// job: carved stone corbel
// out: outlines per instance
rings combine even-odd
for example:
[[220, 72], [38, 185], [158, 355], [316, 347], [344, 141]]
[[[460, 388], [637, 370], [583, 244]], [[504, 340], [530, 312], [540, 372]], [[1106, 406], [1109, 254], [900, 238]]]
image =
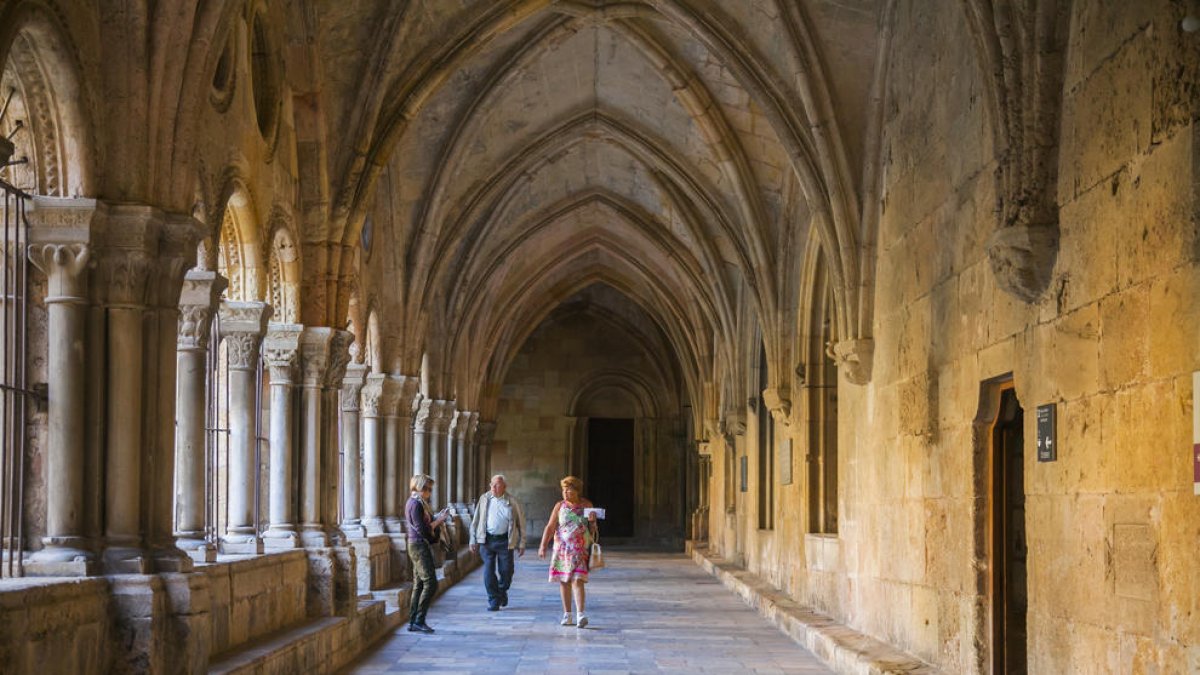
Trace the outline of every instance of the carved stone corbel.
[[830, 355], [837, 363], [839, 369], [844, 375], [847, 381], [853, 384], [860, 385], [866, 384], [870, 380], [872, 371], [874, 341], [870, 339], [858, 339], [839, 342], [832, 346]]
[[782, 390], [778, 388], [767, 388], [762, 393], [763, 400], [767, 409], [777, 422], [784, 425], [790, 425], [791, 405], [791, 401], [786, 390]]

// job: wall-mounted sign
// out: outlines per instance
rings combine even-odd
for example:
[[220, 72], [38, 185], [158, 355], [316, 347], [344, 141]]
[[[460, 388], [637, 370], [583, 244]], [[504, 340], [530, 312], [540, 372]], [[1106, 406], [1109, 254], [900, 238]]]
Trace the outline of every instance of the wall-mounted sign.
[[1058, 449], [1056, 435], [1056, 403], [1038, 406], [1036, 412], [1037, 440], [1037, 458], [1039, 462], [1049, 462], [1056, 461]]
[[1200, 371], [1193, 372], [1193, 444], [1191, 450], [1193, 461], [1193, 480], [1194, 494], [1200, 496], [1200, 396], [1197, 395], [1200, 390]]
[[780, 465], [779, 469], [780, 481], [782, 485], [790, 485], [793, 481], [793, 439], [789, 437], [784, 441], [779, 458]]
[[740, 492], [748, 492], [748, 457], [743, 455], [740, 459]]

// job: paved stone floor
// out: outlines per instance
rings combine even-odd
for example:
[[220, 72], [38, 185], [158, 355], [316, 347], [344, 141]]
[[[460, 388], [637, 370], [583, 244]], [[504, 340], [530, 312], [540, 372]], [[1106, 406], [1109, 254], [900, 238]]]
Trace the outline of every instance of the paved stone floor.
[[547, 564], [531, 552], [519, 560], [508, 607], [498, 612], [488, 612], [479, 569], [437, 599], [427, 620], [438, 631], [433, 635], [408, 633], [405, 625], [353, 664], [346, 672], [368, 673], [410, 671], [480, 673], [546, 672], [575, 673], [711, 672], [728, 673], [830, 673], [811, 653], [790, 640], [684, 555], [622, 552], [606, 551], [611, 567], [595, 572], [588, 586], [587, 613], [591, 624], [585, 629], [558, 626], [561, 613], [558, 589], [547, 581]]

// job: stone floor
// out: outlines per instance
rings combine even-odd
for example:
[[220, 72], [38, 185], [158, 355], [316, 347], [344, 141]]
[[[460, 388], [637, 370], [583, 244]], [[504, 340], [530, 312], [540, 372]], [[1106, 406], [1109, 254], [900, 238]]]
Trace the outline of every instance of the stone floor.
[[659, 554], [606, 551], [611, 567], [596, 572], [588, 585], [587, 612], [591, 624], [585, 629], [558, 626], [561, 613], [558, 589], [546, 581], [547, 565], [531, 553], [519, 560], [508, 607], [498, 612], [488, 612], [479, 569], [435, 601], [427, 621], [438, 631], [433, 635], [409, 633], [403, 627], [349, 667], [346, 672], [552, 672], [623, 673], [627, 672], [832, 673], [810, 653], [782, 634], [683, 554]]

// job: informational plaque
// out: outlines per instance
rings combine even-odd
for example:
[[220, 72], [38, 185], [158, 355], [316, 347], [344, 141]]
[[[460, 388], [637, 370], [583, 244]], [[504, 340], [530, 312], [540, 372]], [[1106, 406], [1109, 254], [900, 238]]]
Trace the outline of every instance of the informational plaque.
[[793, 481], [793, 439], [789, 437], [783, 443], [779, 458], [780, 465], [779, 469], [780, 481], [782, 485], [790, 485]]
[[1200, 398], [1197, 394], [1200, 390], [1200, 371], [1193, 372], [1193, 444], [1191, 450], [1193, 461], [1193, 480], [1194, 494], [1200, 496]]
[[1057, 460], [1056, 417], [1056, 404], [1039, 405], [1036, 411], [1037, 437], [1037, 457], [1039, 462], [1052, 462]]
[[740, 492], [748, 492], [748, 457], [743, 455], [740, 459]]

